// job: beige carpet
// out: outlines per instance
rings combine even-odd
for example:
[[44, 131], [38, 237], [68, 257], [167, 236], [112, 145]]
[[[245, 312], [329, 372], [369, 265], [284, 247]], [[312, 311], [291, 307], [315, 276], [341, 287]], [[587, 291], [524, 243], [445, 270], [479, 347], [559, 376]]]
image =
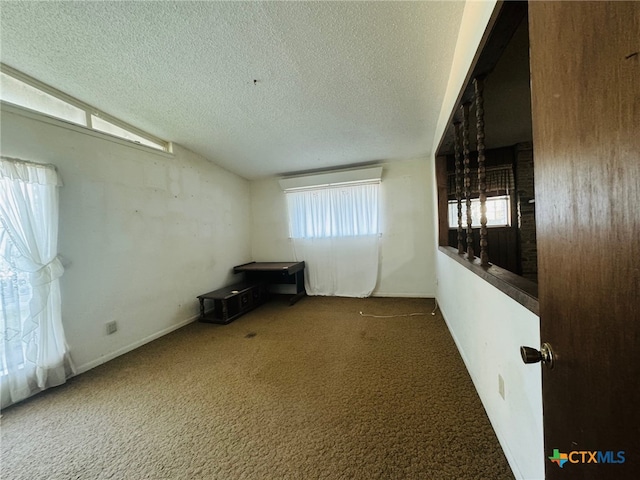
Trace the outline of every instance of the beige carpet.
[[[514, 478], [441, 315], [431, 316], [433, 300], [407, 299], [356, 299], [309, 297], [290, 308], [280, 297], [226, 326], [195, 323], [77, 377], [70, 382], [3, 411], [1, 479], [368, 479], [501, 479]], [[391, 318], [361, 317], [358, 312], [381, 315], [427, 312], [422, 316]]]

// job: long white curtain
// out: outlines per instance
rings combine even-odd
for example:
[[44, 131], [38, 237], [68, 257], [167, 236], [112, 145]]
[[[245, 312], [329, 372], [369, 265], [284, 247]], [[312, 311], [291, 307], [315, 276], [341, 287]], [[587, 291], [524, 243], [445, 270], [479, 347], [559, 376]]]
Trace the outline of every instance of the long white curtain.
[[379, 259], [378, 184], [365, 184], [287, 192], [287, 198], [291, 233], [296, 260], [306, 262], [305, 278], [305, 289], [309, 295], [365, 297], [371, 294], [377, 284]]
[[0, 158], [0, 261], [1, 299], [0, 326], [0, 386], [2, 407], [21, 400], [41, 390], [64, 383], [74, 370], [63, 331], [59, 279], [64, 270], [57, 256], [58, 216], [58, 194], [59, 178], [54, 167], [4, 158]]

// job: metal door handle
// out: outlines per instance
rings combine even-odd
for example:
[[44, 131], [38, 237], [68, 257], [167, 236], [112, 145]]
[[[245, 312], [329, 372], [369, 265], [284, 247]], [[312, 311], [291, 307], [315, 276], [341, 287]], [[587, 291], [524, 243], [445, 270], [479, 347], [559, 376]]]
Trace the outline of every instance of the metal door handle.
[[540, 350], [531, 347], [523, 346], [520, 347], [520, 351], [523, 362], [526, 364], [536, 363], [541, 362], [550, 368], [553, 368], [554, 362], [554, 355], [551, 346], [547, 343], [543, 343]]

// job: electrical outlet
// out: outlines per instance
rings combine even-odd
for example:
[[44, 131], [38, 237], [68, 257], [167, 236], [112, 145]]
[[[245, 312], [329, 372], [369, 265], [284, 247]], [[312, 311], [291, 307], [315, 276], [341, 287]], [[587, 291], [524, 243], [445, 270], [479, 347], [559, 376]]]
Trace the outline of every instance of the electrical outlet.
[[115, 321], [110, 322], [106, 323], [106, 331], [107, 335], [113, 334], [117, 332], [118, 327], [117, 326], [117, 322]]
[[499, 373], [498, 378], [498, 391], [503, 400], [505, 399], [505, 393], [504, 380], [503, 378]]

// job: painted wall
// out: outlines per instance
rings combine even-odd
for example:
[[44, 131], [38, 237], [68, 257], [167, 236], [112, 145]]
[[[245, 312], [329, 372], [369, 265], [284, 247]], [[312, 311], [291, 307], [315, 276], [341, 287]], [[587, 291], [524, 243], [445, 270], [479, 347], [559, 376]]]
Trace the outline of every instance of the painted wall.
[[[516, 478], [523, 479], [544, 479], [544, 462], [541, 373], [539, 365], [524, 365], [519, 354], [520, 345], [540, 346], [538, 317], [444, 254], [436, 252], [437, 297], [440, 307]], [[434, 140], [434, 152], [446, 127], [449, 115], [453, 108], [495, 5], [495, 1], [466, 2], [448, 85]], [[499, 393], [499, 374], [504, 382], [504, 399]], [[431, 185], [435, 203], [436, 186], [435, 182]], [[431, 167], [435, 171], [435, 161]], [[435, 214], [432, 221], [437, 222]]]
[[[248, 181], [220, 168], [186, 149], [175, 146], [175, 154], [166, 154], [53, 121], [42, 121], [42, 116], [21, 114], [19, 109], [2, 108], [1, 146], [3, 155], [57, 165], [64, 184], [60, 191], [59, 251], [66, 270], [61, 278], [63, 323], [73, 359], [80, 373], [194, 320], [198, 313], [197, 295], [232, 282], [231, 266], [250, 261], [250, 206]], [[118, 332], [106, 336], [105, 323], [114, 320], [118, 322]]]
[[[482, 279], [445, 255], [439, 254], [437, 258], [438, 291], [437, 296], [440, 308], [481, 399], [490, 420], [516, 478], [529, 479], [544, 479], [544, 464], [541, 385], [540, 365], [525, 365], [521, 359], [519, 349], [520, 345], [539, 346], [540, 342], [538, 317]], [[500, 394], [500, 375], [504, 388], [504, 399]]]
[[[433, 297], [435, 293], [434, 227], [432, 221], [434, 210], [433, 198], [428, 187], [433, 183], [433, 172], [425, 158], [383, 164], [383, 175], [381, 187], [381, 227], [382, 231], [379, 278], [373, 296]], [[251, 182], [252, 225], [252, 255], [255, 260], [267, 261], [294, 259], [293, 249], [289, 238], [286, 199], [275, 177]]]

